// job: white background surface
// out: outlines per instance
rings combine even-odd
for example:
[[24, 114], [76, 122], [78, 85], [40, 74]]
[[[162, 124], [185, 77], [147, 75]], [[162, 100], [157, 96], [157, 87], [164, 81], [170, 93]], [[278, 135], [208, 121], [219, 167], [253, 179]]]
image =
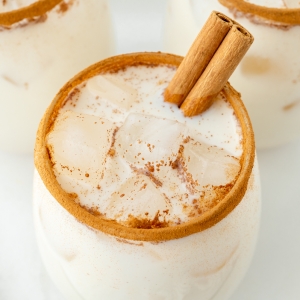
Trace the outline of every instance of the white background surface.
[[[261, 229], [256, 252], [250, 268], [246, 276], [231, 300], [300, 300], [300, 294], [300, 156], [300, 139], [285, 146], [273, 149], [258, 151], [258, 158], [260, 166], [263, 195]], [[63, 300], [46, 273], [41, 263], [35, 241], [32, 217], [32, 187], [33, 159], [31, 155], [19, 155], [0, 152], [0, 300]], [[162, 50], [162, 30], [165, 4], [164, 0], [112, 0], [111, 5], [116, 34], [116, 53], [121, 53], [141, 51], [157, 51]]]

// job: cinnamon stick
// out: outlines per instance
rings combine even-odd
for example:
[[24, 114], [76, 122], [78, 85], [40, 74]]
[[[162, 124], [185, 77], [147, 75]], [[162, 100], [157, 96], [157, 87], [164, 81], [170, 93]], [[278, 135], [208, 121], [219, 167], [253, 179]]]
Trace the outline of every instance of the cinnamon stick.
[[[225, 85], [227, 81], [253, 42], [253, 36], [244, 28], [235, 22], [234, 24], [218, 49], [201, 76], [182, 104], [180, 108], [183, 112], [185, 116], [191, 117], [201, 113], [207, 109], [211, 104], [213, 100], [219, 93]], [[183, 81], [184, 78], [180, 76]]]
[[180, 106], [205, 69], [219, 47], [225, 37], [233, 25], [232, 20], [226, 16], [218, 12], [213, 11], [188, 52], [178, 69], [166, 90], [164, 95], [165, 101], [173, 103]]

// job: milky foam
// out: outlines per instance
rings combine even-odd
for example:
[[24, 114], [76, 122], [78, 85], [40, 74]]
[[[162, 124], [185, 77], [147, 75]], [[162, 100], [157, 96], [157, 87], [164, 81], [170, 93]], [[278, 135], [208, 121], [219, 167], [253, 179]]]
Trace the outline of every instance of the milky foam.
[[192, 118], [185, 118], [177, 107], [163, 101], [163, 92], [175, 72], [174, 68], [162, 66], [156, 67], [131, 67], [114, 74], [99, 75], [85, 82], [73, 90], [69, 95], [55, 122], [54, 129], [47, 135], [47, 141], [54, 164], [54, 171], [58, 181], [65, 191], [78, 194], [81, 205], [110, 219], [114, 219], [127, 226], [150, 226], [148, 220], [156, 220], [161, 226], [174, 225], [184, 222], [210, 209], [230, 190], [240, 169], [239, 159], [242, 153], [241, 130], [232, 108], [221, 95], [207, 112]]
[[299, 0], [246, 0], [247, 2], [258, 5], [267, 7], [280, 8], [298, 8], [300, 7], [300, 3]]

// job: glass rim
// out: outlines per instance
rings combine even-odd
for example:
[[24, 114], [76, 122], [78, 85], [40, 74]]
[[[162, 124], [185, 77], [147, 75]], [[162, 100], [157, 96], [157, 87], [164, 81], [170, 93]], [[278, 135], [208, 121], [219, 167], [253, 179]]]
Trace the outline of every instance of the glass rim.
[[261, 17], [261, 18], [280, 23], [287, 25], [300, 25], [300, 8], [282, 8], [268, 7], [262, 6], [247, 2], [244, 0], [218, 0], [220, 3], [230, 9], [236, 9], [246, 14], [247, 13]]
[[144, 229], [128, 227], [120, 224], [113, 220], [106, 219], [89, 211], [80, 205], [76, 198], [76, 194], [68, 193], [62, 189], [55, 177], [49, 152], [46, 143], [46, 136], [52, 127], [60, 108], [63, 104], [68, 95], [74, 88], [90, 78], [102, 73], [115, 72], [129, 66], [148, 65], [164, 65], [178, 67], [184, 57], [163, 53], [145, 52], [143, 53], [135, 53], [115, 56], [101, 61], [87, 68], [78, 74], [65, 84], [56, 96], [46, 111], [40, 123], [37, 134], [34, 156], [34, 160], [36, 168], [45, 186], [54, 198], [72, 215], [79, 221], [87, 225], [92, 228], [113, 236], [130, 240], [147, 241], [157, 242], [181, 238], [207, 229], [215, 225], [228, 215], [241, 201], [246, 193], [248, 184], [253, 168], [255, 157], [255, 146], [254, 135], [250, 119], [238, 92], [237, 92], [227, 83], [223, 90], [225, 96], [233, 108], [242, 130], [242, 139], [243, 153], [240, 159], [241, 168], [238, 176], [232, 188], [218, 204], [201, 215], [181, 224], [162, 228]]
[[58, 4], [64, 0], [39, 0], [27, 6], [25, 6], [15, 10], [0, 13], [0, 26], [6, 26], [8, 27], [25, 19], [29, 19], [30, 20], [39, 17], [43, 16], [46, 13], [51, 10]]

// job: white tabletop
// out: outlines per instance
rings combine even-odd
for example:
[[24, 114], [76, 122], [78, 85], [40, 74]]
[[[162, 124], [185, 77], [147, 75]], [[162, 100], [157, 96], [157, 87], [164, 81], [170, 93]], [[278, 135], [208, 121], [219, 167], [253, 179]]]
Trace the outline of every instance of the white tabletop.
[[[255, 255], [250, 268], [246, 276], [231, 300], [300, 300], [300, 216], [300, 139], [285, 146], [273, 149], [258, 151], [258, 158], [260, 167], [263, 192], [262, 217], [260, 234]], [[32, 217], [32, 186], [33, 160], [31, 155], [0, 153], [0, 300], [63, 300], [46, 273], [40, 259], [35, 241]], [[111, 0], [113, 16], [116, 33], [116, 53], [121, 53], [143, 51], [157, 51], [162, 50], [162, 31], [165, 1], [161, 0]]]

